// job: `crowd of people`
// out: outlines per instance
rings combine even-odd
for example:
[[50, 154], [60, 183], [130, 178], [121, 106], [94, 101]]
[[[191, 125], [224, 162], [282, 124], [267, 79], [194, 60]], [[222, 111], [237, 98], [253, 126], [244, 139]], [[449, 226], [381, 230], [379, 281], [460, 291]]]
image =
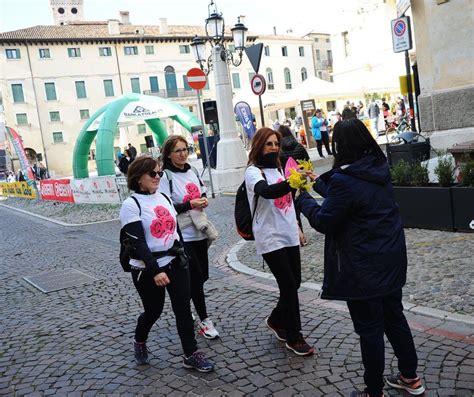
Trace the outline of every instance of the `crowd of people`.
[[[265, 324], [278, 340], [284, 342], [287, 349], [300, 356], [310, 356], [316, 349], [309, 345], [303, 333], [298, 292], [301, 282], [301, 263], [300, 246], [304, 244], [304, 236], [298, 214], [306, 215], [311, 226], [325, 236], [324, 275], [321, 298], [347, 301], [355, 332], [359, 334], [366, 390], [352, 392], [353, 397], [383, 397], [384, 376], [384, 333], [392, 345], [399, 364], [399, 373], [385, 377], [385, 384], [419, 396], [425, 389], [417, 373], [417, 356], [411, 332], [403, 313], [402, 288], [406, 281], [407, 261], [405, 238], [398, 209], [394, 197], [386, 158], [364, 124], [355, 117], [335, 123], [331, 145], [327, 147], [335, 158], [330, 172], [317, 176], [311, 171], [299, 171], [304, 177], [314, 181], [314, 188], [325, 200], [319, 205], [310, 194], [292, 188], [282, 167], [290, 158], [309, 159], [308, 154], [287, 126], [279, 126], [279, 130], [260, 128], [252, 138], [245, 181], [248, 202], [252, 212], [252, 226], [257, 252], [268, 265], [278, 284], [279, 296], [275, 306], [265, 319]], [[130, 260], [132, 279], [145, 310], [138, 318], [135, 333], [134, 348], [137, 364], [148, 364], [147, 340], [151, 328], [161, 315], [167, 290], [176, 319], [176, 325], [183, 349], [183, 366], [205, 372], [214, 371], [215, 365], [197, 347], [195, 327], [204, 338], [215, 339], [220, 335], [209, 315], [203, 286], [209, 277], [208, 248], [218, 233], [203, 211], [209, 206], [205, 187], [196, 171], [188, 162], [189, 149], [185, 138], [171, 135], [163, 145], [162, 164], [149, 156], [140, 156], [129, 164], [127, 172], [128, 187], [134, 193], [123, 203], [120, 216], [123, 229], [131, 237], [134, 253]], [[191, 301], [198, 317], [193, 321]], [[317, 124], [323, 142], [322, 122]]]

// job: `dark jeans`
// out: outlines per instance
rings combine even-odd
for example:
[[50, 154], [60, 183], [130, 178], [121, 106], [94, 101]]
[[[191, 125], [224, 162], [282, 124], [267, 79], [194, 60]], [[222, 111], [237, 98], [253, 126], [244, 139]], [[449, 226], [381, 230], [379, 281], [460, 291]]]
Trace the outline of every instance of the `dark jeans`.
[[323, 157], [322, 148], [323, 142], [326, 149], [327, 153], [327, 154], [331, 155], [332, 154], [329, 143], [329, 135], [327, 131], [321, 131], [321, 138], [320, 140], [316, 140], [317, 148], [318, 152], [321, 157]]
[[191, 297], [197, 313], [201, 321], [208, 317], [205, 300], [204, 287], [204, 283], [209, 279], [209, 269], [208, 252], [207, 239], [198, 241], [184, 242], [185, 249], [189, 257], [189, 265], [191, 285]]
[[301, 282], [301, 266], [299, 245], [292, 247], [287, 247], [268, 253], [262, 255], [265, 261], [268, 265], [278, 284], [280, 293], [279, 299], [277, 305], [273, 310], [270, 316], [270, 320], [272, 324], [287, 331], [287, 339], [289, 343], [293, 343], [299, 338], [301, 330], [301, 324], [298, 292]]
[[410, 378], [416, 378], [417, 356], [410, 328], [403, 313], [402, 298], [402, 289], [390, 295], [374, 299], [353, 301], [348, 301], [347, 303], [356, 333], [360, 336], [360, 343], [363, 363], [365, 369], [364, 380], [367, 387], [366, 391], [371, 395], [377, 396], [382, 394], [385, 361], [384, 354], [384, 332], [392, 346], [398, 361], [398, 368], [403, 377]]
[[197, 350], [197, 345], [194, 334], [194, 325], [190, 308], [190, 290], [189, 271], [178, 266], [174, 266], [172, 261], [171, 268], [166, 272], [171, 282], [165, 287], [160, 287], [156, 285], [154, 279], [149, 273], [132, 270], [132, 279], [143, 303], [144, 311], [138, 318], [135, 334], [135, 340], [138, 342], [145, 342], [153, 325], [158, 319], [162, 312], [165, 300], [165, 288], [170, 298], [173, 311], [175, 315], [177, 328], [185, 356], [189, 356]]

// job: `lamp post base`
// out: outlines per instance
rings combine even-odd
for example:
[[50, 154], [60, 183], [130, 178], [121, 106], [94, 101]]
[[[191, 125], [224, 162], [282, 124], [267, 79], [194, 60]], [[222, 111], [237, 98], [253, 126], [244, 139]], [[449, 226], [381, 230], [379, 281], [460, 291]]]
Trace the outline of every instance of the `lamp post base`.
[[216, 192], [220, 194], [225, 193], [235, 193], [243, 181], [246, 167], [237, 168], [224, 170], [213, 170], [213, 178], [214, 188]]

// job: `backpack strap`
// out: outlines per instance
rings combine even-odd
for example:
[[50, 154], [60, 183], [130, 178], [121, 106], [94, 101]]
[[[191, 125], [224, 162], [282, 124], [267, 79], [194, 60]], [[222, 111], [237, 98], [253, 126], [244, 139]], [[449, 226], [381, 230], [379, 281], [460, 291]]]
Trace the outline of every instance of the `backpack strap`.
[[141, 207], [138, 200], [135, 196], [131, 195], [130, 197], [135, 201], [139, 210], [139, 216], [141, 216]]
[[190, 165], [191, 167], [191, 168], [196, 175], [200, 184], [201, 187], [204, 187], [204, 185], [200, 177], [199, 172], [194, 166]]
[[[253, 209], [251, 221], [253, 225], [253, 219], [254, 219], [257, 207], [259, 195], [257, 194], [255, 194], [254, 207]], [[267, 180], [262, 168], [255, 166], [260, 170], [262, 177], [263, 177], [266, 182]]]
[[169, 203], [170, 205], [174, 207], [172, 202], [171, 201], [171, 200], [167, 195], [162, 192], [161, 193]]
[[163, 169], [163, 171], [167, 177], [168, 181], [169, 181], [169, 185], [170, 195], [172, 195], [173, 190], [172, 177], [172, 173], [171, 171], [167, 169]]

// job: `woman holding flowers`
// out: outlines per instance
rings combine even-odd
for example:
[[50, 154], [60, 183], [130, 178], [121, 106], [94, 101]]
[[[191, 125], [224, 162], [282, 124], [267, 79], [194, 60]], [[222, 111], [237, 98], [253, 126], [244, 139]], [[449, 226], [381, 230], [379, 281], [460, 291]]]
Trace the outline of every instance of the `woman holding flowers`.
[[148, 350], [146, 344], [149, 332], [162, 313], [165, 300], [165, 289], [170, 297], [184, 354], [183, 367], [196, 369], [201, 372], [208, 372], [214, 370], [214, 365], [208, 361], [204, 354], [198, 351], [194, 333], [193, 321], [190, 308], [190, 288], [188, 264], [183, 249], [176, 218], [176, 212], [169, 198], [158, 191], [162, 172], [157, 161], [150, 156], [141, 156], [131, 163], [127, 175], [128, 188], [135, 192], [123, 202], [120, 213], [121, 224], [133, 250], [133, 254], [129, 261], [133, 282], [143, 303], [144, 311], [138, 318], [134, 340], [135, 359], [139, 365], [148, 364]]
[[[349, 119], [335, 124], [333, 139], [333, 151], [335, 158], [333, 169], [318, 178], [314, 189], [325, 198], [321, 206], [308, 194], [302, 193], [296, 201], [313, 228], [325, 235], [324, 266], [324, 279], [321, 298], [346, 301], [356, 332], [359, 336], [364, 369], [365, 391], [354, 391], [350, 397], [383, 397], [385, 356], [384, 333], [391, 344], [398, 361], [399, 373], [385, 378], [385, 382], [390, 386], [404, 390], [413, 395], [422, 395], [425, 389], [417, 373], [417, 356], [411, 332], [403, 312], [402, 297], [402, 288], [406, 282], [407, 258], [404, 231], [392, 187], [389, 168], [384, 154], [363, 123], [357, 119]], [[316, 175], [310, 173], [312, 180]]]
[[313, 348], [307, 344], [301, 333], [301, 324], [298, 292], [301, 282], [301, 263], [300, 259], [298, 226], [289, 183], [285, 178], [280, 166], [279, 156], [281, 141], [281, 134], [269, 128], [260, 128], [252, 139], [248, 165], [245, 175], [245, 182], [250, 207], [252, 211], [253, 221], [252, 227], [255, 238], [257, 253], [262, 255], [268, 265], [278, 284], [280, 292], [278, 304], [266, 320], [266, 324], [280, 341], [286, 342], [286, 347], [298, 355], [305, 356], [313, 353]]

